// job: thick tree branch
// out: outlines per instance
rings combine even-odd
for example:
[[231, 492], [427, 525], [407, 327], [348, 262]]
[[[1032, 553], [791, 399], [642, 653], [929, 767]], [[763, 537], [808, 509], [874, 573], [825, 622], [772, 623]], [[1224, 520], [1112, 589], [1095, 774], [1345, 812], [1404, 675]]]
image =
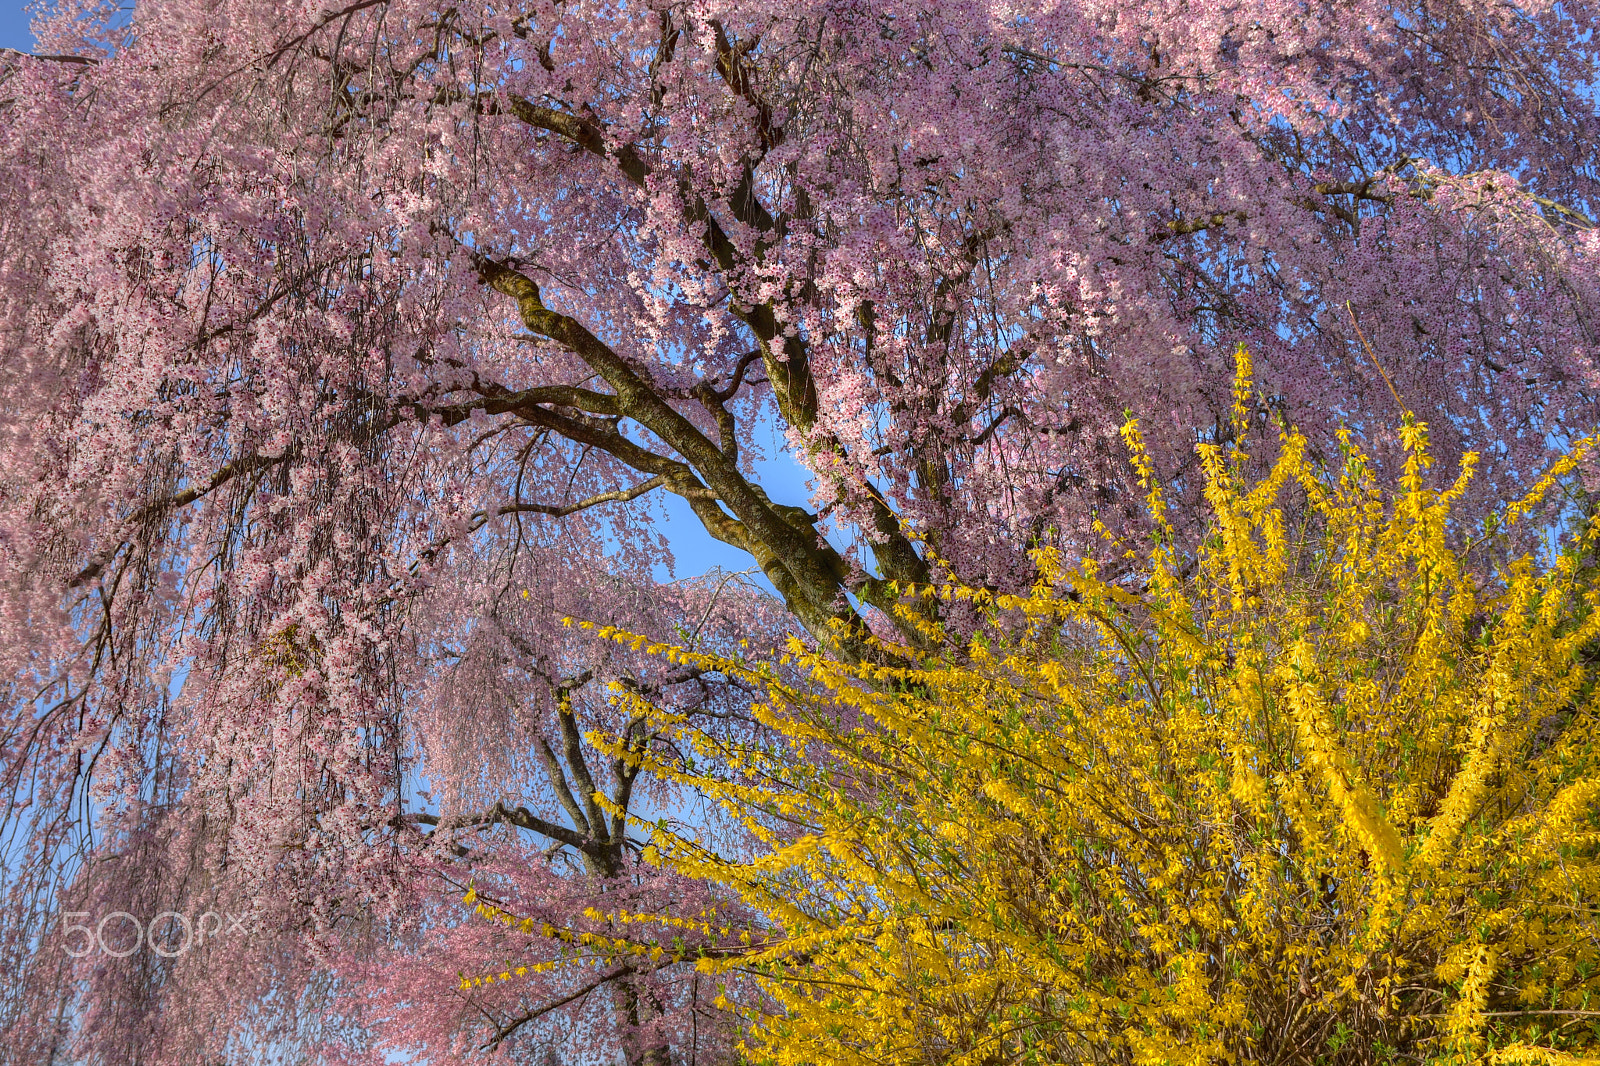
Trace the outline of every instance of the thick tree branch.
[[631, 144], [608, 148], [601, 127], [596, 122], [545, 106], [511, 94], [502, 94], [507, 110], [527, 125], [550, 132], [571, 142], [600, 158], [611, 158], [632, 184], [643, 187], [651, 169]]
[[[567, 693], [558, 690], [558, 722], [561, 732], [564, 758], [576, 784], [579, 798], [592, 835], [597, 838], [606, 830], [604, 815], [595, 797], [598, 790], [584, 756], [582, 738]], [[604, 844], [615, 843], [607, 837], [597, 841]]]
[[20, 59], [29, 59], [73, 65], [96, 66], [100, 64], [100, 60], [95, 58], [71, 55], [47, 54], [36, 54], [7, 47], [0, 49], [0, 56], [13, 57]]
[[[515, 301], [524, 324], [531, 332], [554, 339], [579, 357], [606, 380], [618, 398], [620, 410], [683, 456], [698, 478], [668, 469], [654, 470], [666, 476], [668, 487], [694, 504], [702, 489], [715, 495], [695, 512], [711, 527], [726, 524], [716, 519], [717, 504], [725, 505], [744, 530], [746, 547], [774, 581], [787, 596], [795, 594], [794, 606], [811, 629], [826, 631], [826, 621], [841, 613], [837, 596], [849, 570], [841, 557], [812, 530], [802, 531], [791, 524], [791, 517], [780, 514], [763, 491], [745, 478], [733, 460], [669, 403], [619, 355], [575, 319], [546, 308], [535, 281], [488, 256], [469, 250], [483, 279], [497, 290]], [[607, 450], [632, 466], [633, 460], [615, 449], [628, 450], [621, 435], [612, 429], [616, 441]], [[528, 417], [544, 417], [541, 409], [535, 408]]]
[[755, 128], [764, 152], [782, 144], [786, 138], [784, 129], [775, 125], [773, 108], [757, 91], [753, 74], [742, 58], [759, 44], [759, 36], [736, 47], [730, 43], [721, 20], [714, 19], [709, 22], [715, 32], [716, 50], [716, 69], [730, 89], [754, 109], [756, 115]]
[[508, 824], [537, 833], [586, 853], [604, 842], [595, 840], [592, 835], [584, 834], [539, 817], [521, 806], [510, 808], [497, 802], [492, 808], [482, 813], [450, 816], [442, 819], [431, 814], [419, 814], [412, 816], [417, 823], [435, 827], [435, 831], [501, 824]]
[[[620, 357], [579, 323], [545, 308], [533, 279], [474, 250], [468, 249], [485, 281], [514, 300], [529, 332], [558, 341], [602, 374], [617, 395], [622, 412], [645, 427], [686, 458], [699, 479], [679, 478], [618, 455], [637, 469], [668, 476], [668, 489], [686, 498], [712, 536], [750, 552], [813, 634], [825, 634], [830, 619], [855, 613], [840, 605], [839, 592], [850, 569], [816, 532], [814, 516], [774, 506], [763, 491], [738, 473], [729, 421], [719, 418], [719, 442], [713, 443], [650, 388]], [[817, 424], [817, 394], [804, 341], [798, 336], [784, 337], [771, 303], [732, 309], [756, 336], [762, 361], [785, 421], [807, 433]], [[630, 181], [642, 187], [651, 170], [632, 146], [609, 148], [597, 122], [510, 96], [506, 106], [520, 121], [560, 136], [596, 156], [613, 159]], [[924, 581], [929, 571], [881, 494], [869, 498], [877, 559], [891, 581]], [[706, 224], [705, 246], [724, 273], [734, 271], [740, 255], [705, 200], [685, 189], [690, 219]], [[731, 203], [735, 216], [765, 232], [776, 223], [753, 196], [752, 174], [746, 174]], [[738, 93], [755, 91], [731, 46], [722, 58], [723, 75]], [[732, 525], [719, 504], [726, 506], [739, 525]]]
[[555, 754], [542, 732], [535, 735], [537, 753], [559, 802], [577, 827], [583, 832], [593, 837], [598, 835], [594, 827], [588, 824], [587, 818], [577, 801]]

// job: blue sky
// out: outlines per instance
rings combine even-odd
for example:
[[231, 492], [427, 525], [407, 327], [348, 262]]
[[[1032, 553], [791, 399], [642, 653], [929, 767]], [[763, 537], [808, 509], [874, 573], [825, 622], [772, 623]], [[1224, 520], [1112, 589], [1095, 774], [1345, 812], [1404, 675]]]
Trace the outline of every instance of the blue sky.
[[[730, 570], [741, 570], [755, 565], [752, 557], [716, 541], [706, 532], [685, 501], [674, 495], [662, 493], [668, 518], [662, 527], [675, 557], [677, 576], [682, 577], [700, 574], [715, 566]], [[781, 431], [775, 423], [768, 423], [758, 428], [756, 435], [766, 458], [757, 463], [757, 480], [776, 503], [805, 506], [809, 504], [809, 491], [806, 484], [807, 475], [781, 446], [783, 442]], [[838, 546], [844, 539], [834, 535], [829, 538]]]
[[29, 16], [25, 13], [26, 0], [0, 0], [0, 47], [14, 48], [20, 50], [31, 50], [32, 41], [29, 31]]

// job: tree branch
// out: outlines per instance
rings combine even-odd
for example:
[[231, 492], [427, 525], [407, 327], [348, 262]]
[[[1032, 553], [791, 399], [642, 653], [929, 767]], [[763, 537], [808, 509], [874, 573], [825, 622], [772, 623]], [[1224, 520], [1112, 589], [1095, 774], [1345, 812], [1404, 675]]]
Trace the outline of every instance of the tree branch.
[[[495, 517], [519, 513], [534, 513], [563, 517], [607, 502], [629, 502], [665, 484], [665, 478], [658, 475], [626, 489], [600, 493], [578, 502], [564, 505], [554, 505], [531, 503], [519, 503], [503, 506], [494, 512]], [[469, 524], [469, 529], [479, 528], [489, 517], [484, 511], [474, 515], [474, 524]], [[479, 515], [484, 515], [483, 522], [477, 521]]]
[[524, 807], [508, 808], [498, 801], [492, 808], [480, 814], [457, 815], [442, 819], [431, 814], [419, 814], [412, 816], [418, 823], [435, 827], [437, 831], [504, 823], [535, 832], [586, 853], [598, 843], [593, 837], [554, 823], [535, 815]]
[[37, 54], [6, 47], [0, 49], [0, 55], [44, 61], [75, 65], [96, 66], [102, 62], [96, 58], [71, 55], [49, 54]]
[[577, 827], [591, 836], [596, 836], [596, 829], [587, 823], [587, 819], [577, 802], [555, 755], [542, 731], [535, 734], [537, 752], [559, 802]]
[[507, 1038], [523, 1026], [549, 1013], [584, 997], [607, 983], [635, 972], [635, 968], [630, 964], [619, 964], [569, 994], [527, 1013], [505, 1026], [496, 1025], [496, 1035], [479, 1049], [485, 1051], [492, 1051]]
[[581, 147], [597, 157], [613, 159], [627, 179], [636, 186], [643, 187], [651, 169], [632, 145], [624, 145], [613, 148], [607, 148], [601, 126], [594, 121], [541, 105], [512, 94], [501, 94], [508, 111], [527, 125], [553, 133]]

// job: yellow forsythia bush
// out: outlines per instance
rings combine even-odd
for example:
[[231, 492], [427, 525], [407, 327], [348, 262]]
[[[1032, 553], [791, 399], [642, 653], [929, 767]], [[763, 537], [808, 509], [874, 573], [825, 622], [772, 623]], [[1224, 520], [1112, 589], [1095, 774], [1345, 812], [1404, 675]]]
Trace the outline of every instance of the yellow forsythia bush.
[[[1228, 1063], [1576, 1063], [1600, 1057], [1600, 790], [1592, 661], [1600, 630], [1591, 565], [1592, 527], [1572, 534], [1562, 551], [1505, 565], [1493, 580], [1473, 576], [1470, 544], [1450, 515], [1473, 470], [1470, 457], [1450, 488], [1430, 488], [1426, 427], [1407, 414], [1402, 429], [1408, 460], [1398, 486], [1381, 486], [1348, 436], [1337, 469], [1318, 467], [1299, 434], [1286, 430], [1268, 477], [1248, 484], [1239, 448], [1202, 448], [1210, 533], [1197, 553], [1176, 553], [1159, 493], [1148, 483], [1154, 545], [1134, 554], [1138, 579], [1106, 580], [1093, 564], [1038, 554], [1043, 579], [1029, 596], [992, 598], [961, 586], [904, 591], [971, 603], [988, 620], [970, 641], [927, 630], [943, 653], [857, 665], [795, 645], [790, 654], [810, 683], [782, 683], [778, 671], [673, 650], [672, 656], [742, 676], [768, 694], [755, 710], [770, 740], [734, 748], [657, 708], [638, 706], [695, 757], [649, 765], [718, 802], [763, 844], [740, 855], [656, 827], [648, 857], [727, 887], [763, 918], [748, 947], [703, 958], [702, 969], [752, 977], [762, 997], [746, 1004], [748, 1057], [777, 1064]], [[1514, 523], [1575, 466], [1577, 452], [1499, 517]], [[1249, 366], [1242, 352], [1235, 417], [1243, 437]], [[1136, 468], [1150, 476], [1134, 425], [1125, 432]]]

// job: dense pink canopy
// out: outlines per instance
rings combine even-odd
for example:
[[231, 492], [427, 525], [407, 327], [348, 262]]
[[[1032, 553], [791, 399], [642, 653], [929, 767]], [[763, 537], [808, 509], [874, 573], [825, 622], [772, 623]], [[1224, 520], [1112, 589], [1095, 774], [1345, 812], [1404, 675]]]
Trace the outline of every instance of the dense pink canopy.
[[[1496, 498], [1596, 421], [1596, 8], [1586, 3], [1351, 0], [1109, 3], [811, 0], [710, 2], [139, 0], [128, 26], [94, 3], [62, 1], [38, 29], [41, 57], [0, 55], [0, 644], [6, 881], [0, 948], [16, 984], [0, 997], [7, 1053], [18, 1059], [161, 1063], [304, 1045], [332, 1057], [424, 1045], [436, 1059], [495, 1039], [527, 1058], [576, 1025], [597, 1057], [686, 1062], [722, 1040], [689, 971], [575, 972], [463, 993], [454, 977], [497, 953], [552, 950], [453, 918], [456, 887], [478, 875], [515, 911], [574, 924], [600, 895], [624, 892], [638, 909], [705, 906], [702, 892], [638, 866], [623, 828], [589, 793], [648, 816], [693, 817], [681, 800], [588, 746], [586, 729], [661, 743], [606, 699], [612, 681], [744, 730], [740, 691], [560, 626], [569, 614], [724, 650], [884, 617], [899, 582], [928, 580], [930, 546], [966, 581], [1005, 586], [1031, 580], [1030, 546], [1099, 550], [1091, 527], [1133, 514], [1116, 429], [1134, 412], [1177, 498], [1193, 488], [1193, 443], [1223, 434], [1234, 346], [1253, 350], [1263, 417], [1284, 417], [1321, 442], [1344, 420], [1383, 458], [1401, 401], [1430, 423], [1440, 458], [1482, 450], [1479, 502]], [[65, 953], [61, 914], [245, 913], [254, 932], [174, 956]], [[664, 585], [659, 496], [672, 492], [778, 596], [724, 576]], [[755, 443], [774, 419], [816, 481], [808, 509], [774, 503], [756, 476]]]

